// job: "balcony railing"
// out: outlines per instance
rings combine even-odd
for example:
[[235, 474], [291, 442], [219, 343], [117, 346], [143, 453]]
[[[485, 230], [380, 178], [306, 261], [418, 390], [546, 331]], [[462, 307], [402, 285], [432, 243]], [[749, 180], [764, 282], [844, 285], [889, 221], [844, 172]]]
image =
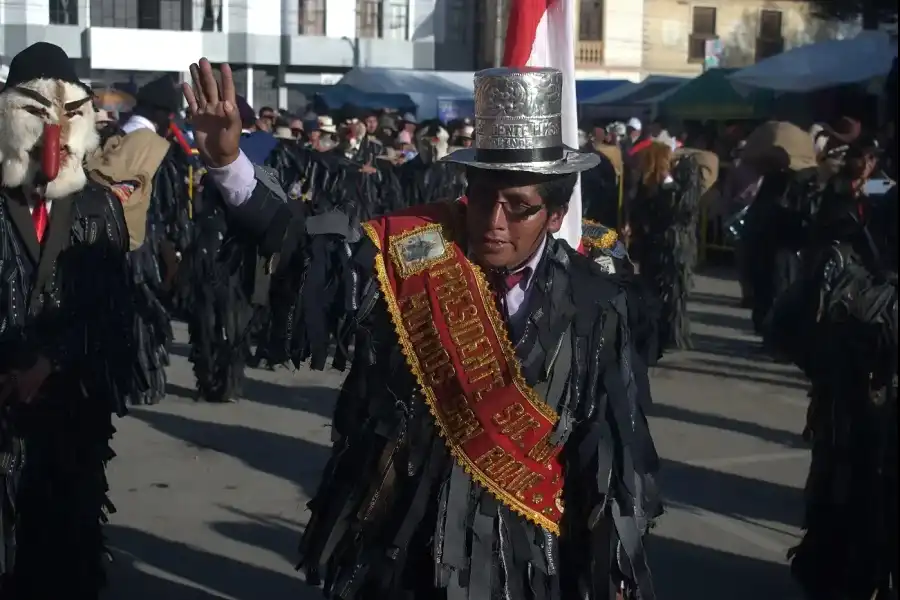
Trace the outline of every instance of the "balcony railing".
[[593, 69], [602, 68], [604, 61], [603, 41], [576, 41], [575, 66], [579, 69]]

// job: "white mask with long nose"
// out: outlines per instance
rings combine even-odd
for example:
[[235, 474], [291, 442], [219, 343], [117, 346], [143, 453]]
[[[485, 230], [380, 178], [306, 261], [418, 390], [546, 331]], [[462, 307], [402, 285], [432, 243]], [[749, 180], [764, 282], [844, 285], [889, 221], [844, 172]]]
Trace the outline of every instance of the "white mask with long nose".
[[99, 146], [99, 137], [95, 127], [96, 115], [88, 91], [76, 84], [50, 79], [36, 79], [5, 90], [0, 94], [0, 182], [5, 187], [24, 187], [35, 191], [49, 200], [60, 198], [81, 190], [88, 182], [83, 167], [84, 157]]

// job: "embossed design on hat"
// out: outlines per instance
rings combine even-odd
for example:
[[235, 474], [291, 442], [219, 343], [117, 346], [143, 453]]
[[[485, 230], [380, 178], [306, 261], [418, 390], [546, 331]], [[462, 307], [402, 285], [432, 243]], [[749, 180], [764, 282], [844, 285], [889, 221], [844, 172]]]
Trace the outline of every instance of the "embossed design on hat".
[[562, 174], [582, 171], [597, 165], [600, 158], [591, 153], [581, 153], [563, 144], [562, 132], [563, 76], [560, 70], [549, 68], [492, 68], [475, 73], [475, 110], [474, 143], [472, 147], [458, 150], [442, 159], [476, 168]]

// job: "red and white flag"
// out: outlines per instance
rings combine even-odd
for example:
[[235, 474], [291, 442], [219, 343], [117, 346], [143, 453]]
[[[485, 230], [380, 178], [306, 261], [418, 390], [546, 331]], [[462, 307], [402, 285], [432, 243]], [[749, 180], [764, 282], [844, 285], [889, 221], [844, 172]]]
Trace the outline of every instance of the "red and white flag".
[[[551, 67], [561, 70], [563, 74], [562, 127], [563, 142], [573, 148], [578, 148], [577, 106], [575, 92], [575, 31], [576, 0], [511, 0], [503, 61], [505, 67]], [[573, 192], [568, 212], [558, 235], [564, 239], [574, 248], [580, 248], [582, 233], [582, 210], [580, 180]]]

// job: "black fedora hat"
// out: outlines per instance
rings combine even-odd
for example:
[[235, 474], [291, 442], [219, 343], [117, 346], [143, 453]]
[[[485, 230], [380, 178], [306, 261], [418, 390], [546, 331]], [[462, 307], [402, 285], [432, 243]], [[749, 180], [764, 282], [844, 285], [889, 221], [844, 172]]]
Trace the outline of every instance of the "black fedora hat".
[[73, 61], [69, 58], [63, 49], [56, 45], [46, 42], [38, 42], [26, 48], [16, 55], [11, 61], [4, 90], [8, 90], [37, 79], [47, 79], [64, 82], [76, 85], [85, 90], [88, 94], [92, 94], [91, 88], [80, 80], [76, 73]]

